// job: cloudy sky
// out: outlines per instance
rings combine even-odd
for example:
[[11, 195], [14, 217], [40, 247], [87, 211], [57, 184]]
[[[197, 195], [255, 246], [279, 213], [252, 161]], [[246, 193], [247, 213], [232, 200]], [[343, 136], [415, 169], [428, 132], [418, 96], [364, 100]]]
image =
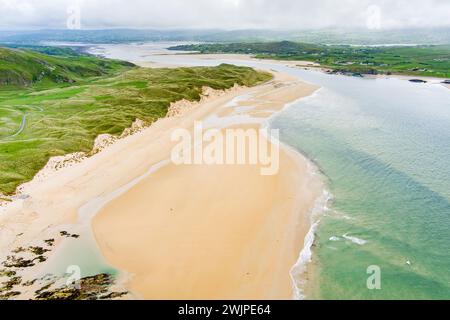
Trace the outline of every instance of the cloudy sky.
[[275, 29], [303, 29], [337, 27], [357, 27], [379, 29], [418, 27], [450, 26], [450, 0], [285, 0], [0, 0], [0, 29], [66, 28], [69, 12], [78, 3], [81, 10], [81, 28], [102, 28], [121, 27], [144, 28], [208, 28], [231, 29], [256, 28]]

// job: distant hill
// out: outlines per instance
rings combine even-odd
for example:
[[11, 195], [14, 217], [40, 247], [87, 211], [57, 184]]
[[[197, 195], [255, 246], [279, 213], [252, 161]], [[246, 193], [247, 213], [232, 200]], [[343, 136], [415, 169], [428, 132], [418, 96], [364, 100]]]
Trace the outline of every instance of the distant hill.
[[35, 51], [19, 49], [5, 48], [0, 47], [0, 87], [4, 86], [23, 87], [39, 84], [45, 85], [71, 83], [82, 81], [88, 78], [97, 77], [111, 74], [123, 68], [132, 66], [131, 63], [112, 60], [102, 59], [93, 56], [81, 55], [73, 51], [67, 50], [61, 50], [42, 47], [39, 51], [49, 53], [53, 53], [53, 55], [44, 54]]
[[359, 76], [363, 74], [400, 74], [416, 76], [427, 76], [443, 78], [450, 78], [450, 45], [442, 45], [436, 46], [432, 45], [412, 46], [365, 46], [335, 45], [322, 45], [284, 41], [279, 42], [233, 43], [225, 43], [186, 45], [182, 45], [169, 48], [170, 50], [193, 51], [205, 54], [212, 53], [226, 53], [251, 54], [258, 58], [267, 59], [310, 61], [331, 69], [336, 73], [341, 73]]
[[156, 41], [184, 41], [207, 42], [252, 42], [289, 40], [293, 41], [320, 44], [347, 44], [368, 45], [391, 44], [431, 44], [435, 45], [450, 44], [450, 28], [445, 27], [441, 28], [426, 28], [383, 30], [343, 29], [299, 30], [259, 30], [255, 29], [243, 30], [200, 30], [196, 29], [174, 30], [132, 29], [88, 30], [44, 30], [22, 31], [0, 31], [0, 43], [9, 44], [42, 44], [42, 42], [70, 42], [93, 43], [122, 43]]

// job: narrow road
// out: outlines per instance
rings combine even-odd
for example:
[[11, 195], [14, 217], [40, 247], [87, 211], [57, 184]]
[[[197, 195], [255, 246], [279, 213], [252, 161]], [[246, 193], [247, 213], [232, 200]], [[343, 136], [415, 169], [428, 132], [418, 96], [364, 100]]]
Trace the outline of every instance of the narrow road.
[[[3, 138], [0, 138], [1, 140], [5, 140], [6, 139], [15, 137], [21, 134], [25, 128], [28, 115], [28, 112], [25, 112], [22, 118], [21, 124], [18, 130], [18, 131], [11, 135]], [[41, 107], [35, 106], [34, 107], [38, 109], [39, 112], [43, 112], [44, 111]]]
[[26, 120], [28, 115], [28, 113], [25, 113], [23, 116], [22, 120], [21, 125], [17, 132], [12, 135], [6, 138], [10, 138], [18, 136], [24, 129], [26, 124]]

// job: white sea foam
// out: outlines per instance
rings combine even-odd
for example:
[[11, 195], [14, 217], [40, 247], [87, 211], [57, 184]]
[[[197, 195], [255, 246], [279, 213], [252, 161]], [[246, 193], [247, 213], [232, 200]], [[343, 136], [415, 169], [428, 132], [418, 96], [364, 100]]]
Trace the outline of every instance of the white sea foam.
[[308, 233], [305, 239], [305, 245], [303, 249], [300, 254], [299, 258], [297, 262], [291, 270], [291, 277], [294, 284], [294, 300], [304, 300], [305, 298], [302, 287], [303, 287], [306, 281], [301, 278], [307, 270], [307, 266], [312, 260], [312, 247], [314, 243], [315, 239], [315, 234], [320, 221], [317, 221], [312, 227]]
[[342, 238], [335, 236], [333, 236], [329, 238], [329, 241], [336, 242], [340, 241], [341, 239]]
[[307, 235], [304, 242], [304, 246], [295, 265], [293, 267], [290, 272], [291, 278], [293, 282], [294, 289], [294, 293], [293, 300], [305, 300], [304, 287], [307, 280], [303, 277], [307, 271], [308, 264], [312, 262], [312, 254], [313, 256], [312, 248], [314, 244], [316, 232], [319, 225], [321, 221], [316, 217], [320, 217], [323, 214], [327, 207], [327, 205], [332, 198], [331, 194], [326, 190], [324, 190], [322, 196], [318, 198], [314, 207], [312, 211], [311, 217], [312, 221], [316, 220], [316, 222], [312, 223], [312, 226]]
[[368, 241], [366, 240], [351, 236], [348, 236], [348, 234], [344, 235], [343, 234], [343, 239], [344, 238], [352, 242], [353, 243], [360, 245], [364, 245], [367, 244]]
[[[314, 207], [311, 213], [311, 227], [305, 238], [304, 246], [295, 265], [291, 269], [290, 274], [293, 284], [294, 291], [293, 300], [305, 300], [304, 288], [306, 284], [306, 280], [304, 276], [307, 271], [308, 264], [312, 262], [312, 258], [313, 254], [312, 250], [315, 240], [316, 231], [320, 223], [320, 217], [324, 215], [329, 209], [329, 204], [333, 197], [326, 189], [324, 189], [322, 195], [317, 199]], [[307, 160], [308, 171], [314, 176], [320, 175], [320, 171], [310, 159], [295, 148], [287, 144], [281, 142], [281, 145], [285, 148], [294, 152], [302, 154]], [[318, 95], [322, 88], [318, 88], [313, 94], [306, 97], [303, 97], [293, 102], [286, 104], [280, 112], [290, 108], [301, 101], [307, 100], [312, 98], [313, 99]], [[279, 115], [279, 112], [263, 122], [263, 127], [270, 127], [272, 120]]]

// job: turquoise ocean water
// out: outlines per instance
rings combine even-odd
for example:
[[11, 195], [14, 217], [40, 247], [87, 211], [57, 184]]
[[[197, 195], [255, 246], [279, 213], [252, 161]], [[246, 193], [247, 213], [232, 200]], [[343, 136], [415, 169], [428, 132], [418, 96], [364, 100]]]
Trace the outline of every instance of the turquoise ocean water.
[[[363, 79], [326, 75], [318, 72], [290, 71], [308, 81], [323, 86], [316, 94], [295, 104], [273, 120], [272, 127], [281, 129], [281, 139], [306, 155], [318, 165], [334, 198], [329, 208], [320, 219], [314, 250], [315, 282], [310, 298], [335, 299], [450, 299], [450, 90], [438, 85], [419, 85], [395, 79]], [[368, 290], [367, 283], [369, 266], [379, 266], [381, 290]]]

